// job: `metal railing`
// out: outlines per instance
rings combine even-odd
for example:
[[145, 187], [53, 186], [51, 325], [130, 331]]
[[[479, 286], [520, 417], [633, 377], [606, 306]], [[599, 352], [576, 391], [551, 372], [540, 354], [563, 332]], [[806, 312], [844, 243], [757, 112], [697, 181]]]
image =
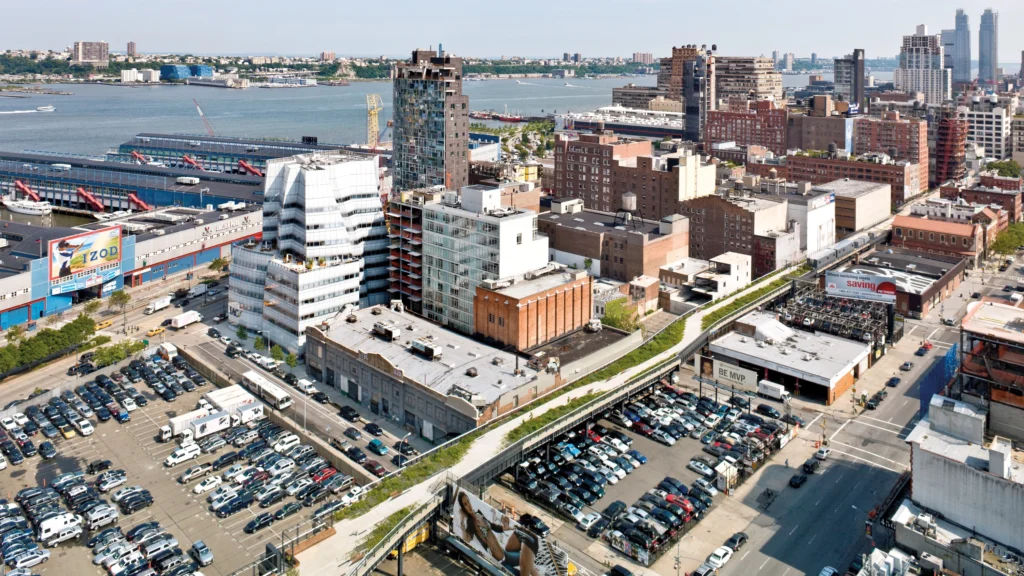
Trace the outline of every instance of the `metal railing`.
[[436, 513], [445, 500], [445, 494], [447, 489], [447, 485], [432, 495], [430, 499], [404, 518], [383, 538], [369, 550], [365, 552], [361, 559], [347, 571], [349, 576], [357, 576], [367, 573], [363, 570], [372, 571], [389, 553], [397, 547], [409, 531]]

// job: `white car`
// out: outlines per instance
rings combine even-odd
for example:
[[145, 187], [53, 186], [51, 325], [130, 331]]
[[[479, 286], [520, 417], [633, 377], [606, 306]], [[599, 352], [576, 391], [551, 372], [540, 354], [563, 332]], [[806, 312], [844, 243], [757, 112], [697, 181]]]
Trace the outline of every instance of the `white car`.
[[815, 454], [815, 458], [822, 461], [826, 460], [831, 453], [832, 449], [824, 447], [818, 450]]
[[587, 514], [581, 519], [577, 525], [578, 528], [584, 531], [586, 531], [602, 517], [599, 513], [593, 512]]
[[598, 469], [598, 473], [605, 477], [609, 484], [614, 485], [618, 483], [619, 479], [617, 475], [609, 468], [607, 466], [603, 466]]
[[233, 496], [236, 492], [235, 488], [231, 486], [221, 483], [223, 484], [219, 487], [211, 494], [207, 497], [207, 501], [211, 502], [216, 499], [229, 494]]
[[194, 494], [202, 494], [220, 486], [223, 482], [220, 476], [213, 476], [208, 478], [207, 478], [197, 484], [193, 489]]
[[294, 434], [288, 433], [274, 445], [273, 449], [278, 453], [286, 451], [301, 443], [299, 437]]
[[135, 403], [132, 398], [125, 397], [121, 403], [124, 408], [127, 412], [131, 412], [135, 411], [138, 407]]
[[601, 440], [616, 450], [620, 453], [624, 453], [629, 450], [628, 446], [617, 438], [612, 438], [606, 437]]
[[168, 467], [172, 467], [188, 460], [197, 458], [201, 454], [201, 450], [198, 445], [193, 443], [180, 447], [170, 454], [164, 461], [164, 465]]
[[725, 418], [730, 422], [735, 422], [742, 413], [739, 409], [733, 408], [726, 414]]
[[641, 519], [642, 520], [649, 520], [650, 518], [649, 513], [641, 508], [633, 506], [627, 509], [626, 511], [628, 515], [632, 515]]
[[709, 428], [713, 428], [721, 421], [721, 417], [717, 414], [714, 413], [707, 416], [704, 420], [703, 425]]
[[79, 433], [83, 436], [89, 436], [93, 434], [95, 430], [91, 423], [87, 420], [84, 419], [79, 421], [77, 426]]
[[138, 493], [143, 491], [143, 487], [136, 485], [137, 486], [125, 487], [120, 489], [116, 491], [112, 494], [111, 499], [114, 503], [118, 503], [134, 493]]
[[23, 427], [29, 422], [29, 418], [24, 414], [19, 412], [12, 415], [12, 418], [18, 427]]
[[697, 478], [693, 483], [698, 486], [707, 493], [712, 496], [716, 496], [718, 493], [717, 489], [708, 481], [704, 478]]
[[18, 427], [17, 423], [15, 422], [13, 418], [9, 417], [4, 418], [0, 419], [0, 424], [6, 431], [11, 431]]
[[733, 552], [729, 547], [722, 546], [717, 549], [707, 558], [706, 563], [717, 569], [722, 568], [731, 558]]
[[606, 467], [610, 469], [615, 476], [619, 479], [623, 479], [626, 477], [626, 473], [624, 469], [613, 461], [608, 460], [605, 464]]
[[[93, 565], [108, 565], [125, 553], [128, 553], [135, 548], [131, 544], [124, 540], [120, 540], [106, 547], [96, 554], [93, 561]], [[114, 558], [114, 560], [107, 561], [111, 558]]]
[[695, 460], [691, 460], [688, 464], [687, 467], [695, 472], [704, 476], [709, 476], [715, 473], [707, 466], [707, 465], [699, 461]]
[[343, 506], [349, 506], [356, 502], [360, 500], [364, 492], [363, 487], [356, 485], [351, 488], [342, 498], [341, 501]]
[[234, 464], [225, 471], [222, 476], [225, 481], [231, 481], [239, 474], [244, 471], [248, 467], [242, 464]]
[[144, 559], [141, 553], [137, 552], [133, 552], [133, 553], [123, 558], [108, 568], [111, 576], [117, 576], [125, 572], [128, 567], [133, 565]]
[[232, 339], [230, 337], [224, 336], [219, 339], [219, 340], [226, 345], [230, 345], [232, 343]]
[[307, 486], [313, 483], [311, 479], [307, 477], [302, 477], [288, 485], [286, 488], [286, 492], [289, 496], [293, 496], [301, 490]]
[[99, 483], [97, 487], [100, 492], [108, 492], [116, 487], [124, 485], [127, 481], [126, 476], [119, 475], [115, 476], [107, 477], [103, 482]]
[[12, 567], [16, 569], [29, 568], [45, 562], [49, 559], [51, 554], [50, 551], [41, 549], [35, 549], [24, 553], [16, 557], [13, 561]]

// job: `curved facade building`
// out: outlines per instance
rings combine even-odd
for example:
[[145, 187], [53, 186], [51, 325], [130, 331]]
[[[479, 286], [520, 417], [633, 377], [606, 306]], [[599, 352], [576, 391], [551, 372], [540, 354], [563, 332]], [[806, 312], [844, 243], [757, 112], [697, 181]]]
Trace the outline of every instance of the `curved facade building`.
[[304, 328], [322, 322], [349, 307], [359, 307], [388, 302], [388, 242], [380, 196], [377, 157], [338, 152], [271, 159], [267, 165], [262, 243], [234, 247], [230, 284], [229, 321], [253, 331], [262, 331], [264, 339], [289, 351], [301, 353], [305, 343]]

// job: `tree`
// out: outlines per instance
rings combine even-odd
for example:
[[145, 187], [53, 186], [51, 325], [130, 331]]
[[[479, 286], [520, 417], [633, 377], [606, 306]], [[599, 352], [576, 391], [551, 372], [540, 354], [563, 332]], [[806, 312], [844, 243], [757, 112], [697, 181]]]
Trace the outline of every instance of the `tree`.
[[583, 264], [584, 268], [589, 271], [593, 263], [592, 259], [588, 258], [585, 258]]
[[236, 331], [236, 335], [239, 340], [244, 341], [248, 339], [248, 333], [245, 327], [241, 325], [239, 325]]
[[289, 352], [285, 358], [284, 362], [288, 365], [290, 370], [293, 370], [297, 366], [298, 360], [297, 356], [293, 353]]
[[93, 299], [86, 303], [84, 307], [84, 311], [86, 315], [91, 316], [95, 315], [98, 312], [102, 305], [101, 301], [97, 299]]
[[10, 327], [7, 331], [7, 339], [9, 343], [16, 344], [21, 340], [22, 340], [25, 334], [25, 330], [23, 326], [19, 325], [15, 325]]
[[212, 271], [219, 272], [229, 264], [228, 259], [223, 257], [218, 257], [211, 261], [208, 268]]
[[120, 308], [123, 315], [123, 324], [126, 330], [126, 309], [131, 300], [131, 295], [122, 289], [114, 291], [108, 298], [108, 308]]
[[283, 361], [285, 355], [283, 350], [278, 344], [274, 344], [271, 349], [271, 358], [279, 363]]
[[261, 350], [265, 349], [266, 345], [264, 340], [263, 338], [258, 336], [255, 340], [254, 343], [254, 348], [257, 350]]
[[637, 322], [636, 311], [627, 305], [626, 297], [608, 302], [605, 307], [605, 315], [601, 320], [603, 324], [615, 328], [628, 332], [634, 332], [637, 328]]
[[1003, 161], [991, 162], [986, 165], [986, 168], [990, 170], [995, 170], [999, 176], [1010, 178], [1019, 178], [1022, 174], [1022, 169], [1019, 163], [1011, 159]]

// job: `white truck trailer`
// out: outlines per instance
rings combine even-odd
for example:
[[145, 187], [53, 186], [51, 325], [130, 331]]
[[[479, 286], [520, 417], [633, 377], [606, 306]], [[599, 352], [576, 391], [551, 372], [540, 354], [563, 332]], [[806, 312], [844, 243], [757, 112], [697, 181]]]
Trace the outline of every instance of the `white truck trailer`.
[[259, 420], [264, 417], [264, 404], [260, 403], [256, 397], [239, 385], [235, 385], [211, 391], [203, 395], [202, 399], [217, 410], [226, 412], [231, 416], [233, 421], [232, 425], [245, 424]]
[[767, 397], [784, 402], [788, 402], [792, 396], [790, 394], [783, 385], [766, 380], [759, 380], [757, 390], [758, 394]]
[[198, 311], [190, 310], [171, 319], [171, 327], [175, 329], [181, 329], [196, 322], [202, 321], [203, 317]]
[[182, 433], [182, 443], [185, 444], [198, 440], [215, 433], [223, 431], [231, 427], [232, 418], [226, 411], [220, 411], [193, 421], [189, 423]]
[[191, 422], [207, 417], [212, 412], [204, 407], [196, 410], [170, 418], [168, 424], [160, 428], [160, 441], [167, 442], [173, 438], [183, 433]]
[[208, 285], [201, 283], [193, 287], [189, 290], [188, 295], [191, 299], [201, 295], [205, 294], [208, 290]]
[[164, 296], [166, 297], [159, 298], [150, 302], [144, 310], [144, 314], [152, 314], [158, 311], [166, 308], [170, 306], [172, 298], [169, 296]]

